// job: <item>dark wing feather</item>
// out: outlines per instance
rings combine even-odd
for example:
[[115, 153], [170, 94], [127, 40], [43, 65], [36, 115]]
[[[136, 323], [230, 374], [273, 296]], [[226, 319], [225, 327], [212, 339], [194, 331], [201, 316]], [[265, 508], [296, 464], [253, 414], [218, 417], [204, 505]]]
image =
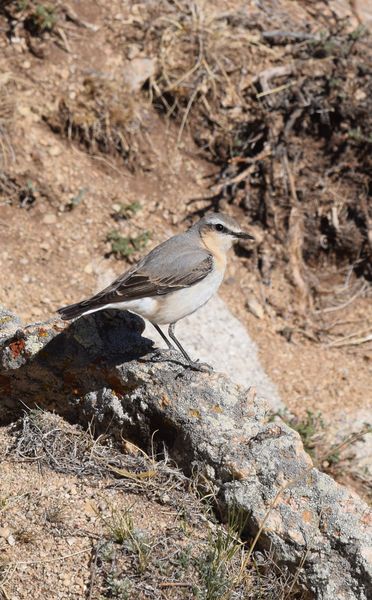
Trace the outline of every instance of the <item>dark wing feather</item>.
[[164, 275], [152, 273], [147, 270], [145, 264], [142, 268], [138, 268], [133, 272], [129, 272], [125, 275], [120, 277], [107, 288], [94, 297], [96, 301], [100, 301], [106, 304], [116, 302], [120, 302], [159, 295], [163, 295], [193, 285], [206, 277], [213, 267], [213, 260], [211, 255], [209, 255], [186, 273], [177, 273]]
[[172, 292], [195, 284], [205, 278], [211, 271], [213, 267], [213, 257], [203, 251], [187, 251], [183, 254], [178, 251], [173, 258], [167, 254], [167, 261], [163, 261], [161, 268], [153, 268], [155, 260], [159, 266], [159, 254], [163, 251], [162, 244], [129, 271], [115, 280], [112, 284], [94, 296], [79, 303], [62, 308], [58, 310], [63, 319], [72, 319], [89, 310], [97, 309], [108, 304], [118, 303], [148, 297], [167, 294]]

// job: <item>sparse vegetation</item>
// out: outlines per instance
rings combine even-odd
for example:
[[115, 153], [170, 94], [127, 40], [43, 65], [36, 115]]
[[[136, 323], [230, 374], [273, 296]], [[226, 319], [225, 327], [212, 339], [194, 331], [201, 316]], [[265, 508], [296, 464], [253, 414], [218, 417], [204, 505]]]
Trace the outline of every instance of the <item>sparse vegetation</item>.
[[123, 236], [118, 230], [112, 230], [107, 234], [106, 241], [111, 243], [111, 248], [110, 253], [112, 253], [119, 258], [130, 258], [132, 255], [145, 249], [151, 237], [150, 231], [145, 231], [135, 236]]
[[[149, 55], [159, 59], [158, 73], [149, 82], [150, 97], [155, 106], [169, 117], [175, 118], [179, 126], [179, 141], [187, 127], [205, 155], [220, 167], [206, 209], [219, 207], [225, 200], [240, 207], [245, 214], [265, 231], [264, 246], [278, 264], [283, 260], [288, 264], [288, 277], [301, 294], [300, 311], [319, 299], [323, 281], [316, 268], [353, 265], [356, 273], [370, 279], [371, 252], [368, 236], [371, 154], [370, 149], [372, 126], [370, 104], [372, 81], [371, 72], [364, 67], [365, 57], [371, 55], [371, 37], [364, 27], [353, 28], [334, 14], [332, 18], [320, 18], [317, 33], [299, 33], [290, 13], [279, 15], [274, 12], [247, 17], [243, 11], [222, 13], [213, 3], [163, 0], [141, 4], [142, 41]], [[343, 202], [337, 202], [333, 191], [336, 184], [346, 191]], [[137, 26], [125, 25], [127, 37], [140, 35]]]
[[141, 204], [137, 201], [135, 201], [127, 204], [123, 203], [113, 205], [115, 208], [113, 215], [112, 214], [113, 218], [117, 221], [122, 219], [125, 220], [129, 220], [138, 213], [141, 209]]
[[304, 418], [288, 417], [285, 413], [281, 413], [281, 417], [294, 429], [301, 435], [305, 450], [309, 453], [317, 467], [341, 482], [348, 480], [354, 481], [354, 486], [367, 501], [371, 501], [372, 479], [368, 468], [361, 468], [358, 463], [358, 458], [355, 452], [355, 443], [363, 442], [366, 435], [372, 432], [371, 426], [367, 423], [357, 431], [342, 437], [339, 442], [335, 442], [329, 435], [329, 425], [325, 421], [321, 413], [315, 413], [308, 409]]
[[26, 33], [36, 37], [41, 37], [45, 33], [51, 33], [54, 29], [58, 21], [58, 2], [40, 2], [37, 0], [9, 0], [1, 3], [0, 11], [4, 12], [6, 16], [12, 18], [14, 23], [19, 23], [23, 28]]
[[[83, 487], [103, 478], [115, 492], [108, 495], [103, 489], [98, 488], [95, 500], [91, 500], [97, 520], [94, 526], [94, 534], [99, 534], [94, 546], [94, 559], [90, 588], [91, 597], [135, 600], [145, 598], [156, 600], [162, 595], [166, 598], [210, 600], [279, 600], [289, 588], [294, 577], [275, 567], [273, 557], [254, 551], [247, 561], [250, 545], [241, 538], [246, 522], [239, 510], [229, 511], [226, 525], [217, 525], [210, 501], [191, 492], [196, 483], [187, 479], [169, 460], [166, 452], [160, 460], [154, 455], [148, 457], [142, 450], [127, 442], [128, 454], [123, 454], [113, 447], [109, 440], [94, 440], [91, 434], [68, 424], [58, 416], [38, 410], [25, 415], [11, 432], [13, 443], [9, 445], [9, 458], [15, 462], [29, 460], [29, 469], [36, 460], [47, 476], [53, 471], [80, 478]], [[63, 501], [51, 497], [42, 517], [49, 534], [58, 536], [64, 531], [71, 533], [71, 511]], [[144, 496], [151, 510], [165, 506], [164, 517], [171, 511], [171, 521], [164, 530], [150, 518], [145, 527], [136, 523], [144, 518], [142, 504]], [[36, 535], [35, 526], [18, 526], [17, 544], [32, 544]], [[306, 598], [297, 589], [284, 598], [291, 600]], [[34, 501], [23, 494], [17, 501], [17, 515], [22, 515], [19, 502]], [[121, 501], [121, 494], [131, 493], [129, 504]], [[142, 501], [137, 496], [140, 489]]]
[[99, 153], [117, 155], [124, 159], [128, 167], [134, 169], [137, 165], [145, 169], [149, 166], [147, 144], [143, 143], [143, 137], [140, 104], [136, 103], [132, 95], [123, 83], [101, 76], [91, 76], [84, 79], [79, 86], [72, 99], [67, 95], [60, 99], [57, 111], [46, 116], [46, 120], [53, 131], [79, 144], [92, 154]]

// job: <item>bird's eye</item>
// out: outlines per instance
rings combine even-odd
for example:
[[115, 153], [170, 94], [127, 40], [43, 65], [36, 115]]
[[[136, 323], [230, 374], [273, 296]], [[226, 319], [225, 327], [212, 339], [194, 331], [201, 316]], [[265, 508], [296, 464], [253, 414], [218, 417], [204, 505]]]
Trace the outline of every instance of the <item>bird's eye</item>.
[[221, 224], [220, 225], [219, 223], [215, 225], [215, 227], [216, 231], [220, 232], [224, 232], [225, 231], [225, 227]]

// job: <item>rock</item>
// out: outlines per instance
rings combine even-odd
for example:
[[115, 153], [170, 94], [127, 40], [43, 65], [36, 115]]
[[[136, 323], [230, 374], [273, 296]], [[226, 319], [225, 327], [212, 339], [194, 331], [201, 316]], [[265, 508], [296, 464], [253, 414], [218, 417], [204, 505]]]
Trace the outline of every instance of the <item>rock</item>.
[[202, 474], [226, 511], [239, 509], [246, 520], [246, 534], [254, 537], [259, 531], [258, 548], [271, 550], [276, 564], [288, 566], [298, 577], [298, 582], [319, 600], [367, 600], [372, 593], [371, 517], [367, 506], [359, 497], [314, 468], [311, 459], [304, 451], [300, 437], [279, 419], [272, 423], [267, 404], [222, 374], [199, 372], [191, 369], [177, 353], [166, 351], [154, 352], [150, 341], [142, 337], [144, 322], [139, 318], [124, 312], [107, 311], [81, 318], [69, 325], [58, 320], [21, 329], [0, 343], [0, 417], [3, 423], [24, 411], [24, 405], [49, 409], [85, 426], [93, 421], [96, 433], [109, 431], [120, 440], [127, 438], [149, 450], [151, 443], [166, 444], [173, 459], [188, 473], [196, 471]]
[[264, 311], [262, 306], [254, 296], [249, 296], [246, 301], [246, 305], [249, 311], [255, 316], [260, 319], [264, 319]]
[[0, 527], [0, 537], [4, 539], [6, 539], [11, 535], [11, 531], [9, 527], [7, 526], [3, 526], [5, 527]]
[[[286, 409], [276, 387], [266, 374], [259, 360], [257, 346], [251, 338], [242, 323], [233, 315], [228, 307], [220, 297], [215, 296], [203, 307], [178, 323], [176, 331], [179, 338], [191, 356], [199, 359], [210, 364], [218, 371], [227, 372], [233, 381], [247, 387], [254, 386], [259, 396], [265, 399], [276, 411]], [[156, 340], [156, 344], [162, 347], [166, 347], [164, 343], [152, 325], [148, 324], [145, 330], [145, 335], [150, 338]]]
[[155, 74], [156, 68], [156, 59], [143, 57], [134, 58], [130, 61], [126, 63], [124, 75], [124, 80], [130, 91], [135, 92], [140, 91], [145, 82], [152, 76]]
[[54, 145], [50, 147], [49, 148], [49, 152], [50, 156], [54, 157], [59, 156], [62, 152], [62, 148], [61, 150], [60, 146]]
[[355, 10], [359, 18], [361, 23], [371, 31], [372, 31], [372, 7], [371, 3], [364, 0], [354, 0]]
[[0, 343], [13, 336], [18, 328], [21, 324], [20, 319], [16, 315], [4, 308], [4, 307], [0, 306]]

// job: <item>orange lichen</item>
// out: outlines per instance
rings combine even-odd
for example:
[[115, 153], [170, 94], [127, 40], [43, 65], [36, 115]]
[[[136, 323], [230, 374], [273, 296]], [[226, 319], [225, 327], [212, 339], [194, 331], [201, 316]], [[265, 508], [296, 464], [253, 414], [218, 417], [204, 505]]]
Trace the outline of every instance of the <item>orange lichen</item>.
[[189, 416], [192, 417], [197, 418], [201, 418], [201, 414], [199, 410], [197, 409], [190, 409], [189, 412]]
[[48, 335], [48, 331], [44, 328], [40, 327], [38, 330], [38, 333], [39, 337], [47, 337]]
[[163, 409], [164, 408], [171, 405], [171, 401], [167, 394], [163, 394], [160, 400], [160, 405]]
[[13, 358], [17, 358], [23, 351], [25, 347], [25, 342], [24, 340], [20, 340], [9, 344], [9, 348], [12, 354]]

